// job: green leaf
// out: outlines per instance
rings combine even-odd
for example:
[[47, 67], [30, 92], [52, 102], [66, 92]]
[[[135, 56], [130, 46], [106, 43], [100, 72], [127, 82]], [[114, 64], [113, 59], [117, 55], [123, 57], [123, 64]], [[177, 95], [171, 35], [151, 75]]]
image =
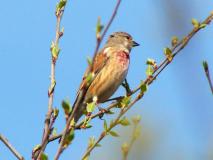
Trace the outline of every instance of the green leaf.
[[119, 122], [122, 126], [126, 126], [130, 125], [130, 124], [129, 120], [125, 117], [124, 118], [119, 121]]
[[93, 136], [89, 138], [88, 147], [89, 148], [91, 148], [95, 143], [95, 137]]
[[98, 145], [97, 143], [95, 147], [101, 147], [101, 144], [98, 143]]
[[48, 160], [48, 156], [44, 153], [42, 153], [41, 156], [41, 160]]
[[120, 104], [122, 108], [124, 108], [129, 105], [129, 104], [131, 101], [131, 96], [126, 96], [121, 100]]
[[142, 83], [141, 87], [140, 85], [141, 93], [145, 93], [148, 89], [148, 85], [143, 82]]
[[109, 134], [114, 137], [119, 137], [119, 135], [114, 131], [109, 131]]
[[89, 86], [91, 83], [93, 79], [94, 75], [95, 74], [90, 72], [86, 77], [87, 86]]
[[148, 77], [153, 75], [154, 70], [152, 66], [153, 65], [147, 65], [146, 74]]
[[136, 127], [133, 134], [133, 138], [136, 139], [140, 137], [141, 133], [141, 126], [136, 126]]
[[174, 36], [173, 35], [171, 42], [172, 46], [176, 46], [177, 45], [179, 40], [178, 41], [178, 37]]
[[54, 117], [57, 117], [59, 113], [59, 109], [58, 108], [54, 108], [53, 113]]
[[156, 64], [155, 60], [150, 58], [148, 58], [146, 64], [148, 65], [152, 65]]
[[87, 58], [87, 62], [90, 67], [92, 65], [92, 61], [91, 57], [88, 56]]
[[201, 24], [200, 24], [199, 28], [201, 28], [201, 29], [206, 27], [208, 25], [204, 23], [203, 23]]
[[142, 116], [138, 115], [132, 118], [132, 122], [136, 125], [140, 123], [141, 119], [141, 117]]
[[57, 59], [60, 52], [60, 48], [59, 47], [57, 43], [56, 45], [53, 41], [51, 45], [51, 49], [52, 57], [56, 59]]
[[41, 145], [39, 144], [37, 145], [33, 148], [33, 152], [34, 152], [40, 149], [41, 147]]
[[58, 4], [56, 6], [56, 10], [57, 12], [60, 11], [64, 6], [65, 8], [65, 6], [67, 2], [67, 0], [60, 0]]
[[167, 58], [170, 62], [172, 61], [173, 57], [172, 50], [171, 52], [170, 48], [166, 47], [168, 48], [164, 48], [164, 53]]
[[65, 115], [69, 115], [72, 110], [72, 108], [68, 99], [66, 99], [62, 101], [62, 107], [64, 111]]
[[52, 135], [55, 136], [57, 135], [57, 128], [53, 128]]
[[110, 110], [106, 112], [104, 113], [106, 114], [114, 114], [114, 112]]
[[105, 119], [104, 122], [104, 129], [106, 133], [108, 130], [107, 123]]
[[198, 28], [200, 24], [195, 18], [192, 19], [192, 23], [194, 27], [194, 28]]
[[91, 125], [87, 123], [86, 126], [87, 130], [89, 128], [92, 128], [92, 125]]
[[208, 65], [207, 61], [203, 61], [203, 67], [206, 73], [208, 70]]
[[124, 155], [126, 155], [128, 153], [129, 149], [129, 144], [125, 142], [125, 143], [122, 144], [121, 149]]
[[64, 145], [63, 145], [65, 148], [68, 147], [69, 144], [73, 141], [74, 137], [74, 130], [71, 130], [67, 136], [65, 138]]
[[98, 40], [100, 38], [100, 34], [104, 26], [101, 24], [101, 19], [99, 16], [97, 21], [96, 28], [96, 36]]
[[95, 102], [90, 102], [92, 103], [87, 103], [86, 109], [88, 113], [90, 113], [94, 111], [96, 104]]

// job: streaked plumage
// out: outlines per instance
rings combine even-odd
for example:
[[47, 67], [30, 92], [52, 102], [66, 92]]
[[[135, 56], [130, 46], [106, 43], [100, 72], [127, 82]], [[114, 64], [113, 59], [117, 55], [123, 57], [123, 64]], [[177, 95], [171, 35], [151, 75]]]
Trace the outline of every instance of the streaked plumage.
[[[79, 106], [75, 106], [77, 107], [77, 111], [75, 114], [74, 118], [77, 123], [78, 120], [81, 116], [83, 111], [86, 107], [86, 103], [92, 102], [93, 99], [96, 95], [97, 99], [97, 103], [101, 103], [105, 101], [111, 97], [125, 79], [128, 71], [130, 60], [130, 59], [129, 55], [132, 48], [139, 45], [134, 41], [133, 41], [131, 36], [127, 33], [123, 32], [114, 32], [109, 38], [107, 42], [97, 55], [94, 61], [92, 73], [94, 74], [94, 79], [91, 83], [86, 93], [84, 98], [81, 102]], [[88, 73], [88, 69], [87, 69], [77, 95], [77, 100], [79, 96], [78, 96], [81, 90], [85, 87], [87, 82], [85, 77], [86, 77]]]

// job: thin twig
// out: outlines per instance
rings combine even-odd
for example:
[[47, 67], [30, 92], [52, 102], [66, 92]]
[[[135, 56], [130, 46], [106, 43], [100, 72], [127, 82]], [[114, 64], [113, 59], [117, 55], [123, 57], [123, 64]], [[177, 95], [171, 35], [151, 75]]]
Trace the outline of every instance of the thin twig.
[[[35, 159], [40, 159], [42, 154], [44, 151], [49, 141], [49, 138], [51, 134], [53, 127], [53, 125], [57, 116], [53, 115], [53, 108], [54, 92], [56, 84], [55, 75], [55, 70], [57, 59], [58, 57], [52, 53], [51, 66], [50, 85], [48, 91], [48, 98], [49, 96], [48, 103], [48, 110], [45, 121], [45, 125], [43, 135], [42, 141], [38, 151], [34, 152], [33, 151], [32, 158]], [[61, 19], [62, 19], [65, 7], [65, 4], [64, 7], [61, 8], [57, 10], [56, 8], [56, 16], [57, 20], [56, 25], [56, 33], [55, 37], [54, 46], [55, 47], [58, 49], [59, 42], [59, 40], [63, 34], [61, 31], [60, 25], [61, 23]], [[66, 5], [66, 1], [64, 1], [65, 3]], [[59, 54], [59, 50], [58, 50], [58, 54]], [[52, 52], [52, 47], [51, 50]]]
[[[93, 64], [96, 56], [100, 47], [101, 42], [102, 42], [104, 37], [112, 23], [116, 15], [121, 2], [121, 0], [117, 0], [117, 2], [113, 12], [109, 21], [102, 34], [100, 38], [97, 39], [96, 47], [93, 55], [92, 65], [91, 65], [93, 68]], [[92, 71], [92, 68], [91, 69]]]
[[13, 147], [5, 137], [1, 134], [0, 135], [0, 139], [7, 147], [13, 154], [18, 160], [24, 160], [24, 157]]
[[[84, 96], [86, 92], [86, 89], [84, 89], [81, 91], [81, 95], [79, 95], [78, 100], [74, 106], [74, 108], [66, 123], [65, 129], [64, 129], [59, 146], [56, 154], [54, 159], [57, 160], [58, 160], [61, 154], [65, 148], [63, 146], [65, 139], [65, 137], [68, 132], [74, 128], [70, 127], [70, 124], [73, 118], [81, 100]], [[96, 56], [99, 49], [101, 43], [105, 35], [112, 23], [115, 17], [121, 2], [121, 0], [117, 0], [117, 2], [112, 15], [106, 27], [103, 32], [103, 34], [102, 34], [100, 39], [98, 40], [97, 41], [96, 48], [93, 56], [92, 65], [90, 65], [90, 69], [89, 70], [91, 71], [93, 67], [94, 60]]]
[[205, 73], [206, 76], [211, 90], [211, 91], [213, 95], [213, 87], [210, 74], [208, 65], [207, 61], [204, 61], [203, 64], [203, 66]]
[[[165, 60], [163, 60], [163, 61], [160, 66], [161, 67], [158, 67], [154, 73], [154, 74], [151, 78], [149, 77], [145, 80], [143, 84], [139, 85], [139, 87], [132, 91], [132, 94], [136, 93], [139, 89], [140, 90], [142, 85], [144, 84], [149, 85], [153, 83], [154, 81], [159, 75], [159, 74], [172, 62], [167, 59]], [[199, 30], [203, 28], [204, 27], [197, 27], [199, 28], [194, 28], [183, 40], [174, 47], [173, 51], [174, 51], [172, 55], [173, 58], [187, 45], [190, 40]], [[122, 116], [138, 101], [144, 96], [144, 94], [140, 92], [136, 98], [130, 103], [126, 109], [120, 111], [119, 115], [117, 117], [114, 122], [114, 126], [113, 124], [108, 130], [109, 131], [118, 124], [119, 123], [117, 123]], [[91, 151], [99, 144], [101, 140], [105, 138], [107, 134], [104, 130], [100, 135], [98, 139], [94, 144], [92, 147], [88, 148], [84, 155], [83, 156], [83, 160], [89, 155], [90, 155]], [[204, 20], [201, 24], [210, 24], [210, 23], [213, 19], [213, 13], [211, 13], [211, 15]]]
[[102, 130], [102, 132], [97, 140], [94, 144], [94, 145], [87, 149], [87, 150], [84, 154], [82, 160], [84, 160], [89, 154], [90, 156], [91, 151], [100, 143], [100, 141], [108, 135], [108, 134], [106, 133], [109, 132], [113, 129], [113, 128], [119, 124], [120, 123], [118, 123], [120, 119], [133, 105], [143, 97], [143, 95], [139, 93], [137, 97], [125, 108], [120, 110], [120, 112], [116, 119], [114, 120], [112, 125], [110, 125], [110, 126], [107, 130], [107, 132], [104, 130], [103, 132]]
[[133, 145], [136, 140], [137, 139], [135, 135], [137, 131], [138, 127], [139, 124], [137, 123], [138, 124], [134, 124], [134, 127], [132, 133], [130, 142], [127, 149], [126, 149], [124, 153], [123, 151], [123, 160], [127, 160], [127, 158], [129, 154], [129, 153], [131, 150]]
[[[174, 54], [175, 57], [177, 53], [181, 51], [190, 40], [201, 28], [195, 31], [194, 29], [185, 37], [191, 37], [189, 38], [184, 38], [175, 45], [171, 50]], [[169, 62], [167, 58], [165, 58], [160, 64], [156, 70], [155, 70], [153, 74], [154, 74], [150, 82], [150, 77], [147, 77], [144, 81], [145, 84], [151, 84], [151, 82], [155, 80], [158, 76], [166, 67], [170, 62]], [[49, 140], [49, 141], [53, 141], [57, 139], [61, 138], [62, 134], [58, 134], [60, 135], [52, 136]], [[138, 91], [140, 90], [142, 84], [141, 84], [133, 90], [132, 91], [130, 96], [134, 94]], [[212, 19], [212, 15], [211, 14], [208, 18], [201, 23], [205, 23], [208, 24], [210, 23]], [[100, 116], [101, 115], [106, 113], [103, 112], [98, 112], [97, 114], [93, 115], [91, 119], [93, 119]], [[120, 100], [125, 96], [120, 96], [108, 100], [105, 102], [116, 100]], [[77, 129], [80, 129], [80, 127], [83, 123], [83, 121], [74, 127]], [[110, 106], [109, 105], [110, 109], [115, 108], [117, 104], [112, 107]], [[178, 47], [179, 49], [176, 51], [175, 51]], [[108, 109], [109, 108], [106, 108], [106, 112]]]
[[[191, 39], [191, 38], [195, 36], [196, 33], [202, 29], [204, 28], [201, 27], [196, 27], [198, 28], [193, 28], [193, 30], [185, 37], [174, 46], [171, 50], [173, 54], [173, 59], [182, 49], [186, 48], [185, 47]], [[165, 69], [167, 65], [171, 63], [167, 58], [163, 60], [155, 71], [154, 71], [153, 75], [153, 79], [156, 79], [161, 72]], [[199, 24], [210, 24], [213, 19], [213, 13], [212, 13], [201, 23]], [[133, 94], [140, 90], [142, 84], [137, 87], [137, 88], [132, 91]], [[144, 83], [147, 82], [150, 77], [146, 77], [148, 78], [144, 81]]]

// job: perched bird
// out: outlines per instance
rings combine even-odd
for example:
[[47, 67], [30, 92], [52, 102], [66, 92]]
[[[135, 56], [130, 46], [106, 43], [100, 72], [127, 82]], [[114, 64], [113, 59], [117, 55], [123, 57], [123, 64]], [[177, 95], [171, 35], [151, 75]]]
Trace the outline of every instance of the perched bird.
[[[125, 79], [127, 75], [128, 70], [130, 61], [130, 53], [132, 48], [139, 45], [139, 44], [135, 42], [129, 34], [124, 32], [114, 32], [108, 39], [102, 50], [99, 51], [94, 60], [92, 69], [90, 72], [93, 76], [93, 80], [88, 87], [87, 77], [89, 73], [89, 69], [85, 73], [77, 95], [76, 101], [75, 101], [73, 110], [76, 109], [74, 116], [74, 121], [77, 122], [82, 115], [84, 110], [86, 109], [86, 104], [93, 101], [94, 97], [97, 99], [97, 103], [102, 103], [111, 97]], [[78, 99], [81, 92], [87, 85], [87, 90], [85, 91], [82, 99]], [[80, 105], [76, 106], [76, 104], [78, 101]]]

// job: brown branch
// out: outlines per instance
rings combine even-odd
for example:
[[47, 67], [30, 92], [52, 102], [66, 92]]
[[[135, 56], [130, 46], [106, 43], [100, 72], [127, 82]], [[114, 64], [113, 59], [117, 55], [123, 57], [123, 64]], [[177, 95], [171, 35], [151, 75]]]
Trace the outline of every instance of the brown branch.
[[[78, 99], [75, 105], [74, 104], [74, 108], [72, 112], [67, 121], [66, 126], [63, 132], [59, 146], [57, 152], [55, 156], [55, 160], [59, 160], [58, 159], [65, 148], [63, 146], [65, 139], [66, 136], [68, 132], [74, 128], [70, 127], [70, 124], [74, 116], [76, 111], [78, 108], [80, 101], [84, 96], [86, 92], [86, 89], [83, 89], [81, 92], [81, 94]], [[89, 70], [91, 71], [93, 67], [94, 60], [96, 56], [99, 49], [101, 43], [105, 35], [112, 23], [115, 17], [121, 2], [121, 0], [117, 0], [117, 2], [112, 15], [106, 27], [103, 32], [103, 33], [100, 38], [100, 39], [97, 40], [96, 48], [93, 56], [92, 65], [90, 65], [90, 69]]]
[[24, 157], [13, 147], [5, 137], [1, 134], [0, 135], [0, 139], [6, 146], [13, 154], [18, 160], [24, 160]]
[[[104, 37], [112, 23], [116, 15], [121, 2], [121, 0], [117, 0], [117, 2], [113, 12], [108, 23], [103, 32], [100, 38], [97, 38], [97, 41], [95, 50], [93, 55], [92, 64], [91, 66], [93, 67], [93, 64], [96, 56], [100, 47], [101, 42], [102, 42]], [[92, 68], [91, 69], [92, 71]]]
[[[54, 115], [53, 112], [53, 108], [54, 92], [56, 84], [55, 75], [55, 70], [56, 64], [60, 50], [58, 46], [59, 44], [59, 40], [63, 34], [63, 30], [62, 32], [60, 26], [61, 22], [61, 18], [62, 19], [66, 3], [66, 1], [64, 0], [65, 1], [60, 0], [56, 8], [56, 12], [55, 12], [57, 20], [56, 25], [56, 31], [55, 40], [53, 44], [51, 46], [52, 57], [51, 62], [51, 66], [50, 85], [48, 91], [48, 98], [49, 96], [48, 103], [48, 110], [46, 115], [45, 124], [42, 140], [39, 150], [35, 151], [32, 152], [32, 159], [40, 159], [42, 154], [44, 151], [49, 141], [49, 138], [52, 132], [54, 122], [57, 117], [57, 115]], [[59, 3], [64, 3], [63, 6], [64, 7], [59, 6]]]
[[110, 125], [110, 127], [106, 130], [108, 131], [103, 130], [98, 139], [94, 144], [94, 145], [87, 149], [87, 150], [84, 154], [82, 160], [84, 160], [89, 154], [90, 156], [91, 151], [99, 144], [101, 140], [105, 138], [112, 129], [119, 124], [119, 121], [122, 116], [131, 108], [132, 108], [133, 105], [143, 97], [143, 94], [139, 93], [135, 99], [125, 108], [121, 109], [119, 114], [115, 120], [114, 120], [112, 125]]
[[[132, 95], [133, 94], [140, 90], [142, 85], [149, 85], [153, 83], [153, 82], [159, 75], [171, 62], [172, 61], [166, 58], [167, 59], [163, 60], [159, 67], [156, 70], [153, 75], [154, 76], [149, 77], [145, 80], [143, 84], [139, 85], [139, 87], [132, 91]], [[175, 46], [174, 46], [172, 50], [173, 52], [172, 56], [173, 58], [187, 45], [190, 40], [197, 32], [203, 28], [204, 27], [196, 27], [184, 38]], [[124, 114], [138, 101], [144, 96], [143, 92], [140, 92], [136, 98], [129, 104], [127, 108], [123, 110], [121, 109], [120, 113], [119, 114], [115, 120], [114, 123], [108, 130], [109, 131], [117, 125], [119, 124], [117, 123]], [[82, 159], [84, 160], [91, 152], [100, 142], [102, 140], [106, 137], [107, 134], [104, 130], [100, 135], [98, 139], [94, 144], [92, 147], [88, 148]], [[206, 18], [200, 25], [203, 24], [210, 24], [210, 23], [213, 19], [213, 13], [211, 13], [211, 15]]]
[[213, 95], [213, 87], [210, 74], [208, 65], [207, 61], [203, 61], [203, 66], [205, 73], [206, 76], [211, 90], [211, 91]]
[[[202, 27], [196, 27], [198, 28], [193, 28], [193, 30], [185, 37], [171, 49], [172, 53], [173, 53], [172, 57], [174, 58], [181, 50], [185, 48], [185, 47], [191, 39], [191, 38], [195, 36], [196, 33], [202, 29], [204, 28]], [[167, 59], [167, 58], [163, 60], [155, 71], [154, 71], [152, 79], [153, 79], [153, 80], [157, 78], [158, 76], [171, 62]], [[206, 25], [210, 24], [213, 19], [213, 13], [212, 13], [201, 23], [199, 24], [206, 24]], [[132, 91], [133, 94], [140, 90], [141, 86], [140, 84], [136, 89]], [[149, 81], [150, 77], [146, 77], [148, 78], [143, 82], [145, 83]], [[148, 84], [150, 84], [149, 82]]]
[[[174, 54], [173, 56], [174, 58], [177, 54], [179, 52], [187, 45], [190, 40], [201, 28], [196, 28], [198, 29], [193, 29], [187, 36], [180, 41], [174, 46], [173, 46], [171, 50]], [[158, 76], [166, 67], [170, 62], [166, 57], [160, 64], [156, 70], [154, 71], [153, 76], [154, 77], [147, 77], [144, 81], [144, 83], [150, 85]], [[205, 19], [201, 24], [210, 24], [211, 20], [212, 22], [213, 15], [211, 15]], [[90, 119], [93, 119], [100, 116], [101, 115], [105, 114], [107, 112], [105, 112], [101, 111], [103, 112], [99, 112], [96, 114], [91, 116], [92, 118]], [[52, 136], [49, 140], [49, 141], [53, 141], [59, 138], [61, 138], [62, 134], [58, 134], [60, 135]], [[138, 91], [140, 90], [142, 84], [141, 84], [133, 90], [132, 91], [130, 96], [134, 94]], [[125, 96], [120, 96], [108, 100], [105, 102], [116, 100], [120, 100]], [[110, 109], [115, 108], [118, 103], [116, 102], [115, 101], [115, 105], [110, 106], [104, 110], [108, 111], [110, 107]], [[83, 124], [83, 121], [76, 125], [75, 129], [80, 129], [82, 124]]]
[[131, 137], [129, 144], [125, 147], [124, 145], [124, 149], [122, 145], [123, 156], [123, 160], [127, 160], [127, 158], [129, 154], [129, 153], [131, 150], [133, 146], [133, 145], [138, 137], [139, 136], [138, 133], [140, 119], [139, 121], [138, 119], [136, 123], [134, 123], [132, 134]]

